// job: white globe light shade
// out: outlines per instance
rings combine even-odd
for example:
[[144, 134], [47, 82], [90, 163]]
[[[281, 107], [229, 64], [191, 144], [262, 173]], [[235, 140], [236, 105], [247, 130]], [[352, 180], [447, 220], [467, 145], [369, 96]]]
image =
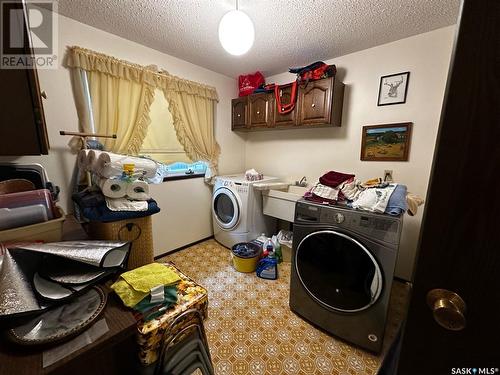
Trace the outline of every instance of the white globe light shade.
[[237, 10], [232, 10], [224, 15], [220, 21], [218, 30], [220, 43], [227, 52], [233, 55], [244, 55], [252, 47], [255, 37], [255, 33], [253, 23], [249, 17], [244, 12]]

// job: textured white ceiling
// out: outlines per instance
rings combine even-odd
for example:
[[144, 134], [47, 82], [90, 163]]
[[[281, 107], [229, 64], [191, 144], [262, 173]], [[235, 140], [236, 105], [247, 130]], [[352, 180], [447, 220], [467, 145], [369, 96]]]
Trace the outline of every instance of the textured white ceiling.
[[260, 70], [269, 75], [285, 71], [290, 66], [300, 66], [319, 60], [324, 60], [400, 39], [456, 23], [460, 0], [239, 0], [239, 9], [247, 13], [254, 22], [256, 32], [254, 45], [248, 53], [238, 57], [232, 56], [225, 52], [218, 41], [218, 24], [222, 16], [236, 5], [234, 0], [59, 0], [59, 12], [71, 18], [231, 77]]

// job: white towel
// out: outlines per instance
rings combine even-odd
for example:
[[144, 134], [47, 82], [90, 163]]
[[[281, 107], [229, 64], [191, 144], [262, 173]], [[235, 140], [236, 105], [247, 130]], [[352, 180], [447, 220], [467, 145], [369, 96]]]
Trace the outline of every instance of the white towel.
[[100, 153], [100, 154], [93, 170], [97, 174], [102, 177], [109, 178], [122, 176], [123, 170], [123, 166], [126, 164], [133, 165], [134, 167], [133, 175], [136, 177], [140, 177], [151, 178], [155, 176], [158, 167], [157, 163], [153, 160], [105, 152]]
[[106, 197], [106, 206], [112, 211], [148, 211], [148, 203], [145, 201], [133, 201], [126, 198], [112, 198]]
[[319, 197], [335, 201], [339, 200], [338, 199], [338, 194], [340, 190], [341, 189], [332, 188], [328, 186], [322, 184], [318, 182], [311, 190], [312, 193]]
[[398, 184], [390, 184], [384, 188], [369, 188], [365, 190], [360, 193], [358, 199], [352, 203], [353, 208], [365, 210], [373, 212], [384, 213], [390, 197], [397, 185]]
[[345, 198], [350, 201], [356, 200], [361, 192], [364, 190], [360, 185], [361, 185], [360, 181], [355, 179], [353, 179], [343, 183], [342, 186], [341, 191]]

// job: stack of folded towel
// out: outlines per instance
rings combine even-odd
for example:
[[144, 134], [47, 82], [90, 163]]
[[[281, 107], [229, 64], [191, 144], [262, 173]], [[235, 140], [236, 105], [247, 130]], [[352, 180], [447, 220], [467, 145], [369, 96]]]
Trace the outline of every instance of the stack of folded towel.
[[164, 265], [157, 263], [152, 263], [127, 272], [122, 273], [120, 277], [111, 287], [118, 295], [125, 305], [135, 310], [140, 316], [145, 321], [151, 320], [162, 314], [170, 307], [177, 302], [177, 285], [181, 280], [180, 276], [172, 270]]
[[319, 180], [304, 196], [305, 199], [318, 203], [331, 205], [340, 204], [344, 204], [360, 210], [389, 214], [394, 216], [398, 216], [406, 212], [410, 203], [411, 215], [416, 214], [417, 207], [424, 202], [420, 197], [407, 193], [407, 186], [400, 184], [383, 182], [381, 178], [375, 178], [368, 180], [363, 183], [356, 179], [354, 174], [349, 174], [333, 171], [329, 171], [319, 178]]

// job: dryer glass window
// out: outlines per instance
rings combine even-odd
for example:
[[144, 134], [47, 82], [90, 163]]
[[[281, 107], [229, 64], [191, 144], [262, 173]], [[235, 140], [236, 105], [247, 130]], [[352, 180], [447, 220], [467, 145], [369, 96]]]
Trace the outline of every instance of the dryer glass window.
[[346, 235], [332, 231], [320, 231], [308, 235], [299, 245], [296, 255], [296, 269], [302, 283], [313, 297], [326, 306], [336, 310], [351, 312], [362, 310], [374, 303], [380, 294], [382, 286], [382, 275], [378, 264], [366, 248]]
[[227, 224], [233, 220], [235, 212], [234, 205], [232, 201], [228, 195], [224, 193], [221, 193], [215, 198], [214, 203], [214, 210], [218, 218], [222, 223]]

